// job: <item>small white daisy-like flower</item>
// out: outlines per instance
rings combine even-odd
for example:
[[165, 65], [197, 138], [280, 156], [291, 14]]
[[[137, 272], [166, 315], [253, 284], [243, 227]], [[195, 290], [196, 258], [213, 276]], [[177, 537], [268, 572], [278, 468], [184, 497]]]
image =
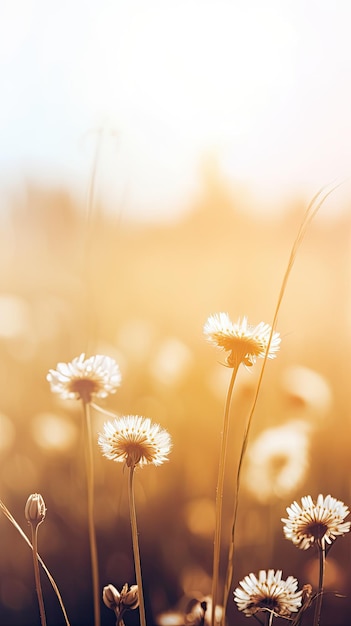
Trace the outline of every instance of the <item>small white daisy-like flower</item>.
[[[228, 367], [237, 367], [241, 362], [248, 366], [252, 366], [255, 362], [257, 357], [263, 358], [266, 353], [271, 333], [271, 326], [262, 322], [256, 326], [250, 326], [246, 317], [236, 323], [231, 322], [228, 314], [222, 312], [209, 317], [204, 327], [204, 333], [206, 337], [212, 344], [229, 352], [226, 360]], [[273, 359], [279, 349], [281, 340], [279, 333], [273, 332], [267, 355], [268, 358]]]
[[349, 508], [342, 502], [329, 495], [324, 498], [320, 493], [315, 503], [310, 495], [301, 498], [301, 506], [295, 501], [286, 509], [289, 517], [281, 520], [285, 523], [284, 530], [285, 537], [290, 540], [301, 549], [306, 549], [310, 548], [312, 544], [316, 543], [320, 545], [322, 540], [330, 544], [339, 536], [343, 535], [350, 530], [351, 523], [343, 521], [349, 513]]
[[133, 415], [129, 415], [104, 424], [104, 433], [99, 435], [98, 443], [104, 456], [111, 460], [118, 462], [125, 462], [128, 467], [142, 466], [149, 464], [159, 465], [166, 461], [171, 448], [171, 439], [169, 433], [157, 424], [153, 424], [150, 419]]
[[85, 354], [83, 353], [78, 357], [74, 358], [70, 363], [58, 363], [56, 370], [50, 369], [46, 379], [50, 382], [51, 391], [58, 394], [64, 399], [81, 399], [85, 402], [90, 402], [93, 396], [99, 398], [103, 398], [115, 392], [121, 381], [121, 376], [119, 368], [115, 360], [107, 356], [98, 355], [85, 359]]
[[302, 600], [302, 590], [297, 591], [298, 585], [297, 579], [290, 575], [286, 581], [282, 580], [282, 571], [270, 569], [269, 571], [260, 570], [257, 578], [252, 572], [244, 578], [234, 592], [234, 599], [237, 604], [239, 610], [244, 612], [247, 617], [251, 616], [260, 611], [272, 611], [276, 615], [283, 617], [289, 617], [293, 612], [297, 612], [301, 606]]

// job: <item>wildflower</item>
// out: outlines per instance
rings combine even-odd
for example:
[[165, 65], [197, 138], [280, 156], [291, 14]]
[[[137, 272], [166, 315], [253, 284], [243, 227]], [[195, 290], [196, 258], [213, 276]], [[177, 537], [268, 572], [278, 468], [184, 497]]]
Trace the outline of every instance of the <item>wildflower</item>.
[[328, 412], [332, 405], [332, 392], [329, 384], [325, 378], [316, 371], [306, 367], [300, 366], [292, 366], [285, 369], [282, 378], [282, 385], [288, 402], [291, 408], [301, 410], [309, 410], [311, 417], [320, 418], [324, 417]]
[[123, 607], [127, 609], [134, 609], [138, 607], [139, 602], [138, 593], [138, 589], [137, 585], [133, 585], [129, 588], [127, 582], [120, 592], [111, 584], [103, 588], [103, 600], [106, 606], [115, 611], [117, 607], [119, 610]]
[[73, 399], [82, 400], [85, 424], [84, 437], [88, 508], [88, 525], [92, 572], [94, 615], [94, 623], [100, 625], [100, 589], [98, 568], [94, 512], [94, 479], [93, 456], [91, 437], [90, 403], [93, 397], [103, 398], [110, 394], [115, 392], [121, 381], [121, 376], [119, 368], [116, 362], [108, 356], [98, 355], [86, 359], [83, 352], [79, 357], [74, 358], [70, 363], [58, 363], [56, 370], [49, 370], [47, 377], [52, 392], [57, 393], [63, 399]]
[[[229, 352], [226, 362], [229, 367], [238, 367], [242, 362], [247, 366], [252, 366], [255, 362], [257, 357], [264, 357], [266, 353], [272, 331], [270, 326], [262, 322], [256, 326], [249, 326], [246, 317], [234, 324], [230, 319], [228, 314], [222, 312], [209, 317], [204, 327], [204, 333], [207, 338], [212, 344]], [[280, 346], [280, 338], [279, 333], [273, 332], [267, 355], [268, 358], [273, 359]]]
[[[129, 469], [129, 479], [128, 483], [129, 495], [129, 508], [136, 579], [138, 591], [139, 613], [141, 626], [146, 626], [145, 610], [137, 524], [134, 491], [134, 471], [137, 465], [142, 466], [148, 464], [160, 465], [166, 460], [171, 447], [170, 435], [157, 424], [152, 424], [150, 419], [137, 416], [129, 415], [104, 424], [104, 434], [100, 434], [98, 441], [103, 455], [112, 460], [119, 462], [125, 462]], [[105, 601], [116, 603], [116, 594], [109, 590], [105, 594]], [[121, 621], [117, 613], [117, 624]]]
[[300, 485], [304, 479], [308, 468], [308, 425], [301, 420], [292, 420], [284, 425], [264, 430], [250, 446], [248, 450], [248, 463], [244, 480], [249, 491], [262, 503], [268, 502], [278, 497], [286, 496]]
[[46, 509], [43, 497], [39, 494], [35, 493], [30, 495], [27, 500], [25, 507], [25, 516], [31, 528], [33, 565], [34, 569], [35, 584], [39, 607], [41, 626], [46, 626], [46, 617], [41, 584], [39, 567], [38, 544], [38, 529], [45, 517], [46, 513]]
[[[184, 622], [186, 626], [209, 626], [211, 621], [212, 609], [212, 600], [210, 596], [205, 596], [200, 599], [195, 598], [190, 601], [187, 607], [184, 617]], [[223, 616], [223, 607], [216, 605], [215, 614], [214, 618], [215, 624], [220, 624]]]
[[349, 510], [345, 504], [329, 495], [324, 498], [320, 493], [315, 504], [310, 495], [301, 498], [302, 507], [295, 501], [286, 509], [288, 514], [288, 519], [282, 518], [282, 520], [285, 524], [284, 529], [284, 533], [286, 538], [291, 540], [295, 545], [301, 549], [307, 549], [316, 542], [319, 546], [324, 539], [329, 545], [339, 536], [349, 532], [351, 523], [344, 521], [345, 517], [349, 514]]
[[297, 591], [298, 583], [297, 579], [290, 575], [286, 581], [282, 580], [282, 571], [278, 569], [275, 573], [272, 569], [267, 572], [261, 569], [257, 578], [252, 572], [244, 578], [234, 592], [234, 599], [238, 606], [239, 610], [244, 612], [246, 616], [251, 616], [260, 611], [268, 610], [281, 617], [289, 617], [291, 613], [298, 611], [301, 605], [302, 599], [302, 591]]
[[111, 584], [103, 588], [103, 601], [106, 606], [115, 612], [117, 619], [117, 624], [122, 623], [124, 611], [136, 609], [139, 605], [138, 585], [133, 585], [129, 588], [127, 582], [120, 592]]
[[106, 606], [112, 610], [114, 610], [119, 606], [120, 600], [120, 594], [116, 588], [111, 584], [109, 584], [103, 588], [103, 601]]
[[44, 519], [46, 514], [46, 509], [43, 497], [39, 494], [35, 493], [30, 495], [27, 500], [25, 507], [25, 516], [29, 524], [34, 526], [38, 526]]
[[117, 462], [126, 462], [128, 467], [134, 467], [139, 464], [141, 466], [149, 464], [159, 465], [166, 461], [171, 447], [171, 441], [169, 433], [157, 424], [153, 424], [150, 419], [132, 415], [129, 415], [104, 424], [104, 434], [100, 434], [98, 442], [104, 456]]
[[47, 377], [52, 392], [59, 394], [62, 399], [81, 399], [85, 402], [90, 402], [92, 397], [104, 398], [109, 394], [115, 392], [121, 381], [121, 376], [119, 368], [116, 362], [108, 356], [98, 355], [85, 359], [85, 354], [83, 353], [78, 357], [74, 358], [70, 363], [58, 363], [56, 370], [49, 370]]

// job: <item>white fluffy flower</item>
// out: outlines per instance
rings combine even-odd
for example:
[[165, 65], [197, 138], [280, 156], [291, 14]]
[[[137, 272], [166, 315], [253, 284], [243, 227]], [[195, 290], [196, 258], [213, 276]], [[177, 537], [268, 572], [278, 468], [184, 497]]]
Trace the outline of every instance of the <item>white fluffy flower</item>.
[[282, 580], [282, 571], [267, 570], [260, 570], [257, 578], [252, 572], [244, 578], [234, 592], [234, 599], [237, 604], [239, 610], [244, 612], [247, 616], [251, 616], [260, 611], [271, 611], [282, 617], [289, 617], [291, 613], [299, 611], [302, 601], [302, 591], [297, 591], [298, 583], [297, 579], [290, 575], [286, 581]]
[[287, 508], [288, 518], [281, 518], [285, 524], [284, 529], [285, 537], [290, 540], [301, 549], [307, 549], [314, 543], [320, 544], [322, 540], [330, 544], [339, 536], [349, 532], [351, 523], [343, 521], [349, 513], [349, 508], [342, 502], [329, 495], [324, 498], [320, 493], [315, 503], [310, 495], [301, 498], [301, 506], [295, 501]]
[[50, 369], [46, 379], [50, 382], [51, 392], [59, 394], [62, 399], [81, 399], [85, 402], [90, 402], [93, 396], [99, 398], [103, 398], [110, 394], [115, 393], [121, 381], [121, 376], [119, 368], [115, 360], [107, 356], [98, 355], [85, 359], [85, 354], [83, 353], [78, 357], [74, 358], [70, 363], [58, 363], [56, 370]]
[[153, 424], [148, 418], [144, 418], [139, 416], [129, 415], [104, 424], [104, 433], [100, 434], [98, 442], [101, 448], [102, 454], [109, 459], [118, 462], [125, 462], [129, 468], [138, 465], [142, 466], [148, 464], [159, 465], [166, 461], [171, 448], [171, 439], [169, 433], [157, 424]]
[[[262, 322], [255, 326], [249, 325], [246, 317], [236, 323], [231, 322], [228, 314], [222, 312], [209, 317], [204, 327], [204, 333], [206, 337], [212, 344], [229, 352], [226, 362], [229, 367], [236, 367], [241, 363], [251, 367], [255, 362], [257, 357], [264, 358], [268, 348], [267, 358], [274, 359], [279, 348], [281, 339], [279, 333], [273, 332], [270, 326]], [[270, 335], [272, 334], [271, 340], [269, 345]]]

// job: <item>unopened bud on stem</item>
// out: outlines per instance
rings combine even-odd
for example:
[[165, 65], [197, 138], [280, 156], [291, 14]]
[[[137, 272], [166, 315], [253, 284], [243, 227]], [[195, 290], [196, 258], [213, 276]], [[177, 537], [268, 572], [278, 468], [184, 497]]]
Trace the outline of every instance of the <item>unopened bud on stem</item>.
[[128, 584], [126, 583], [123, 588], [120, 595], [120, 601], [126, 609], [132, 610], [137, 608], [139, 606], [139, 602], [138, 585], [132, 585], [128, 590]]
[[37, 494], [31, 494], [28, 498], [25, 507], [25, 516], [29, 524], [37, 526], [44, 520], [46, 513], [46, 509], [44, 500], [41, 495], [36, 493]]
[[112, 610], [114, 610], [119, 606], [120, 600], [120, 594], [116, 588], [111, 584], [109, 584], [103, 588], [103, 601], [106, 606]]
[[126, 582], [120, 593], [111, 583], [103, 588], [103, 601], [106, 606], [115, 612], [117, 619], [117, 624], [121, 623], [124, 613], [128, 610], [136, 609], [139, 605], [138, 585], [133, 585], [129, 588]]

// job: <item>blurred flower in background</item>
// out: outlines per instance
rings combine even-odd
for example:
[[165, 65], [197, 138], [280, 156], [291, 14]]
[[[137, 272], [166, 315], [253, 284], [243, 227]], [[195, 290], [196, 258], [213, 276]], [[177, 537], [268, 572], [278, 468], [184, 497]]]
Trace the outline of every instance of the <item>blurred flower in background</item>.
[[266, 429], [249, 445], [243, 480], [244, 485], [258, 502], [267, 503], [288, 496], [303, 484], [309, 467], [309, 446], [311, 429], [307, 423], [301, 420], [292, 420], [280, 426]]
[[[186, 217], [172, 224], [135, 224], [97, 213], [92, 218], [89, 266], [82, 237], [87, 227], [84, 209], [60, 190], [28, 186], [26, 194], [13, 199], [8, 219], [10, 235], [0, 229], [0, 254], [8, 260], [0, 265], [0, 321], [0, 349], [1, 425], [0, 459], [2, 499], [21, 516], [27, 493], [42, 493], [51, 516], [42, 527], [41, 548], [50, 558], [72, 619], [89, 624], [91, 590], [80, 572], [82, 562], [88, 568], [85, 537], [86, 509], [82, 471], [84, 461], [78, 424], [79, 403], [60, 396], [75, 369], [53, 375], [61, 393], [51, 393], [45, 375], [66, 354], [80, 354], [83, 345], [89, 355], [109, 354], [123, 371], [123, 382], [117, 393], [101, 399], [115, 415], [153, 415], [172, 435], [172, 460], [155, 479], [152, 472], [138, 472], [136, 486], [142, 517], [141, 536], [148, 536], [148, 546], [143, 545], [143, 566], [155, 615], [178, 606], [179, 599], [209, 594], [214, 511], [215, 471], [219, 440], [218, 424], [230, 371], [217, 365], [203, 339], [202, 321], [210, 310], [245, 310], [250, 320], [260, 315], [270, 321], [293, 229], [299, 224], [301, 211], [296, 201], [282, 220], [254, 219], [246, 213], [240, 193], [232, 194], [214, 171]], [[272, 540], [281, 537], [282, 498], [294, 499], [301, 486], [308, 492], [336, 489], [346, 503], [349, 496], [349, 478], [345, 470], [349, 459], [350, 403], [347, 385], [349, 328], [346, 285], [349, 279], [349, 221], [340, 219], [332, 224], [316, 220], [299, 255], [278, 323], [285, 335], [279, 356], [265, 374], [243, 474], [243, 505], [247, 506], [247, 516], [239, 509], [235, 571], [243, 578], [249, 557], [252, 571], [258, 571], [273, 553]], [[97, 444], [106, 416], [92, 410], [96, 504], [96, 520], [102, 585], [114, 580], [118, 590], [134, 575], [128, 546], [130, 531], [125, 511], [126, 473], [110, 473]], [[0, 600], [3, 619], [9, 624], [34, 622], [37, 608], [31, 594], [32, 575], [25, 550], [12, 559], [15, 539], [6, 525], [1, 533]], [[245, 415], [253, 397], [259, 368], [241, 368], [233, 411]], [[289, 556], [289, 544], [281, 539], [278, 565]], [[338, 554], [338, 576], [347, 570], [347, 553]], [[240, 441], [232, 440], [228, 464], [232, 464]], [[348, 602], [338, 609], [348, 625]], [[116, 546], [116, 515], [119, 520], [120, 543]], [[304, 562], [293, 570], [300, 580]], [[338, 303], [339, 324], [335, 326], [335, 303]], [[256, 251], [248, 264], [247, 248]], [[71, 569], [61, 565], [63, 553]], [[333, 336], [324, 330], [333, 326]], [[311, 297], [310, 280], [315, 286]]]
[[[14, 0], [1, 6], [0, 32], [2, 98], [0, 160], [0, 494], [23, 522], [23, 503], [28, 493], [43, 493], [51, 516], [42, 527], [41, 548], [49, 556], [74, 625], [92, 622], [91, 596], [85, 535], [86, 515], [77, 398], [94, 393], [117, 414], [152, 415], [172, 433], [172, 460], [155, 480], [152, 472], [138, 472], [136, 487], [142, 515], [143, 565], [154, 618], [187, 598], [196, 597], [197, 617], [210, 587], [215, 471], [219, 439], [218, 418], [221, 414], [229, 370], [216, 367], [203, 338], [201, 325], [210, 311], [246, 311], [248, 318], [271, 320], [293, 236], [299, 226], [304, 207], [319, 187], [350, 172], [350, 4], [330, 2], [185, 2], [99, 1], [48, 4], [45, 0]], [[306, 493], [335, 493], [347, 503], [351, 492], [349, 465], [351, 431], [349, 382], [351, 337], [350, 258], [350, 203], [349, 182], [323, 206], [299, 251], [279, 315], [279, 328], [284, 338], [279, 357], [265, 373], [243, 476], [245, 510], [239, 508], [235, 565], [239, 579], [249, 571], [259, 571], [270, 557], [289, 563], [291, 547], [281, 533], [282, 498], [294, 498], [302, 485]], [[92, 410], [92, 423], [97, 537], [102, 585], [113, 579], [119, 590], [133, 575], [125, 508], [126, 475], [111, 476], [97, 444], [103, 426], [100, 412]], [[36, 626], [37, 613], [27, 548], [21, 548], [4, 519], [0, 534], [0, 616], [6, 626]], [[267, 344], [268, 327], [222, 317], [212, 320], [207, 335], [232, 357], [236, 345], [247, 368], [241, 368], [234, 411], [245, 416], [257, 382], [257, 368], [249, 368]], [[348, 596], [337, 607], [339, 626], [350, 626], [350, 554], [336, 546], [331, 581]], [[44, 377], [55, 362], [83, 351], [97, 355], [110, 354], [122, 369], [124, 384], [115, 396], [120, 373], [105, 361], [100, 370], [84, 356], [51, 370], [52, 395]], [[335, 623], [334, 598], [329, 593], [323, 608], [325, 623]], [[295, 561], [294, 573], [308, 577], [313, 564]], [[234, 460], [239, 442], [232, 437], [228, 464]], [[273, 333], [269, 356], [275, 356], [279, 341]], [[323, 506], [334, 524], [336, 511], [324, 502]], [[233, 623], [245, 623], [246, 615], [236, 612]], [[50, 623], [61, 622], [51, 605]], [[161, 623], [172, 624], [169, 611]]]
[[286, 400], [289, 408], [295, 411], [304, 411], [308, 416], [316, 421], [315, 425], [318, 426], [318, 421], [327, 415], [332, 406], [332, 393], [330, 385], [325, 377], [316, 371], [308, 367], [295, 365], [289, 367], [284, 370], [282, 378], [282, 388], [286, 395]]

